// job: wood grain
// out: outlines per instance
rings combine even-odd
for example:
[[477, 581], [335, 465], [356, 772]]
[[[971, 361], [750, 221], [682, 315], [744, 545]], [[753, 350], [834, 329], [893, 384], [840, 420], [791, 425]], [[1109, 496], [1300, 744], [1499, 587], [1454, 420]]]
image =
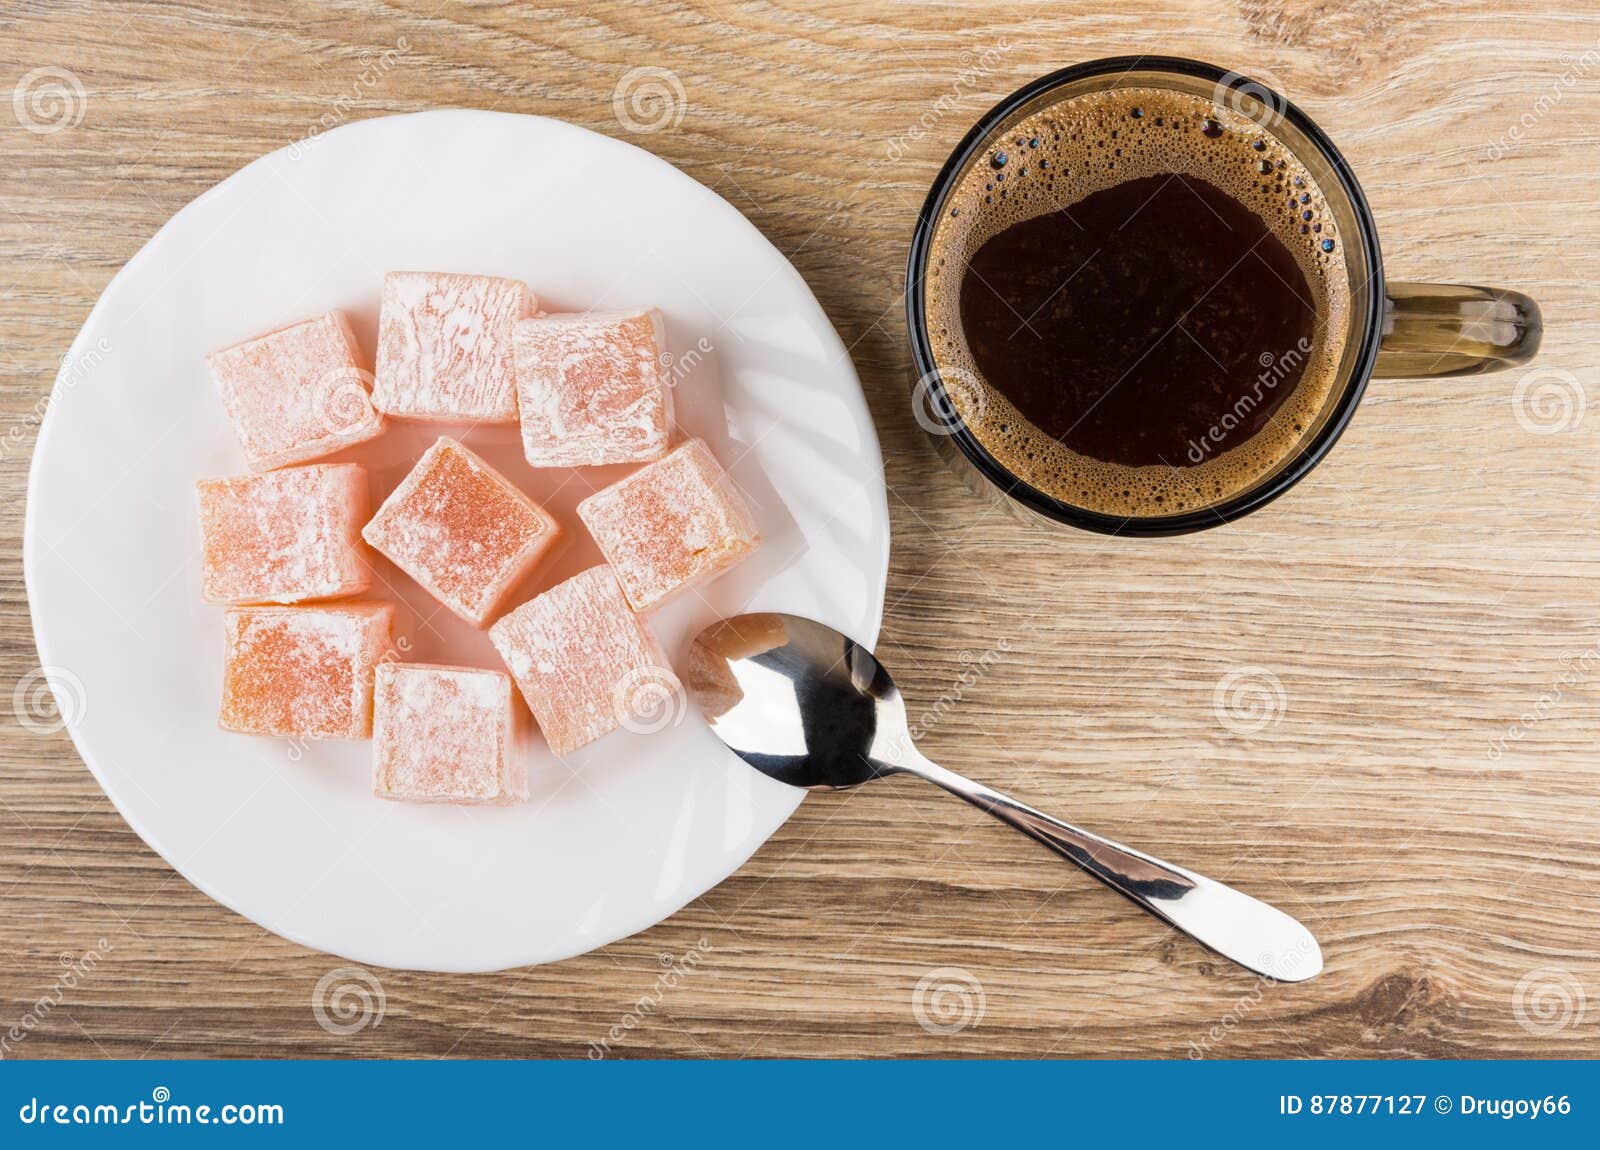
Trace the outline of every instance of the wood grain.
[[[1261, 0], [1048, 4], [680, 3], [507, 6], [349, 0], [307, 4], [11, 3], [0, 17], [0, 92], [42, 66], [70, 70], [84, 90], [65, 130], [37, 134], [0, 107], [0, 689], [36, 670], [19, 557], [27, 460], [57, 362], [107, 280], [177, 208], [246, 162], [327, 123], [452, 104], [554, 115], [646, 146], [727, 197], [795, 262], [852, 349], [884, 446], [895, 540], [882, 652], [918, 709], [934, 709], [925, 750], [1046, 807], [1276, 901], [1314, 926], [1329, 958], [1326, 974], [1305, 987], [1262, 987], [973, 811], [910, 783], [814, 799], [734, 877], [660, 927], [576, 961], [491, 976], [445, 977], [382, 971], [383, 1020], [345, 1037], [319, 1027], [309, 1000], [334, 961], [273, 937], [207, 900], [143, 845], [102, 796], [64, 735], [36, 735], [6, 716], [0, 743], [0, 1032], [22, 1025], [6, 1056], [583, 1056], [604, 1040], [613, 1056], [1423, 1056], [1600, 1054], [1600, 851], [1596, 519], [1598, 410], [1545, 433], [1517, 412], [1518, 372], [1462, 381], [1382, 381], [1317, 475], [1256, 517], [1195, 537], [1144, 543], [1034, 530], [988, 511], [938, 461], [911, 417], [901, 309], [904, 252], [917, 205], [949, 148], [988, 105], [1031, 77], [1071, 61], [1122, 53], [1186, 54], [1271, 78], [1330, 132], [1363, 177], [1394, 277], [1492, 283], [1535, 295], [1549, 324], [1539, 369], [1599, 407], [1600, 316], [1591, 260], [1600, 246], [1600, 13], [1531, 1]], [[671, 69], [683, 86], [682, 120], [655, 133], [628, 132], [612, 109], [619, 78], [640, 64]], [[955, 1034], [919, 1024], [915, 988], [940, 968], [961, 968], [981, 987], [982, 1011]], [[1220, 680], [1250, 667], [1276, 710], [1259, 732], [1229, 729], [1212, 704]], [[667, 987], [662, 955], [703, 957]], [[374, 60], [403, 44], [398, 64], [364, 85]], [[92, 950], [94, 970], [67, 980], [63, 971]]]

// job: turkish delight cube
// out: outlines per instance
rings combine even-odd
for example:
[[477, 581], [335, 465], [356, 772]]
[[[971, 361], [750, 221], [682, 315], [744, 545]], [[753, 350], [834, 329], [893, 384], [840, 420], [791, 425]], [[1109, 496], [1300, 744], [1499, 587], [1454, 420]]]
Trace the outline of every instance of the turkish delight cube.
[[549, 314], [523, 320], [515, 327], [514, 352], [522, 440], [527, 461], [535, 467], [570, 467], [650, 461], [666, 455], [670, 436], [672, 405], [661, 317], [654, 309], [629, 313]]
[[704, 442], [693, 438], [667, 455], [580, 502], [578, 511], [636, 611], [647, 611], [685, 589], [705, 583], [750, 554], [759, 543], [759, 532], [744, 499]]
[[196, 484], [202, 535], [203, 599], [216, 604], [288, 603], [358, 594], [369, 589], [372, 571], [364, 555], [359, 532], [370, 514], [366, 470], [358, 464], [316, 464], [252, 475], [201, 480]]
[[394, 607], [390, 604], [351, 603], [324, 606], [240, 607], [225, 611], [225, 661], [219, 726], [228, 731], [308, 738], [366, 738], [371, 736], [374, 671], [389, 646]]
[[517, 414], [512, 335], [515, 323], [536, 310], [536, 298], [521, 281], [490, 276], [424, 272], [392, 272], [386, 276], [382, 293], [373, 398], [378, 409], [397, 418], [451, 422], [516, 423]]
[[409, 801], [468, 804], [509, 803], [527, 798], [527, 764], [516, 754], [517, 730], [510, 678], [501, 670], [390, 662], [378, 666], [375, 685], [373, 790], [378, 797]]
[[335, 309], [321, 316], [289, 325], [210, 354], [206, 359], [251, 470], [263, 471], [316, 459], [379, 435], [383, 423], [369, 396], [370, 375], [362, 368], [356, 342], [344, 314]]
[[442, 603], [475, 627], [485, 627], [506, 594], [554, 547], [561, 528], [551, 516], [485, 462], [454, 439], [442, 436], [419, 460], [362, 531], [364, 539]]
[[623, 725], [634, 731], [650, 731], [682, 717], [686, 701], [681, 685], [653, 635], [630, 609], [610, 569], [603, 564], [584, 571], [542, 593], [504, 616], [490, 630], [490, 637], [516, 681], [553, 752], [564, 756]]

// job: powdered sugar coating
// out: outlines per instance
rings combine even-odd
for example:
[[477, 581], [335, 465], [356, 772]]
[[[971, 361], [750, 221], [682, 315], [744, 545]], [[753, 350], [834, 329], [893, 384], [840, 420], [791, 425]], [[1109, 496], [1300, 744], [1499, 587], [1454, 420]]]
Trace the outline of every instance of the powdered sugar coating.
[[257, 475], [201, 480], [196, 485], [202, 533], [203, 599], [217, 604], [288, 603], [358, 594], [370, 588], [371, 572], [358, 534], [370, 511], [365, 468], [355, 464], [299, 466]]
[[441, 437], [421, 458], [362, 531], [364, 538], [441, 602], [473, 626], [484, 628], [509, 590], [551, 550], [561, 534], [558, 523], [539, 506], [486, 463], [451, 437]]
[[391, 604], [353, 603], [318, 607], [244, 607], [227, 610], [224, 621], [225, 645], [224, 677], [219, 725], [229, 731], [306, 738], [365, 738], [371, 735], [374, 670], [388, 648], [394, 608]]
[[386, 662], [377, 668], [375, 687], [373, 789], [378, 797], [409, 801], [472, 804], [516, 802], [527, 798], [527, 765], [515, 752], [516, 731], [510, 678], [501, 670]]
[[629, 691], [644, 687], [676, 696], [683, 689], [655, 638], [630, 609], [609, 567], [600, 565], [584, 571], [516, 608], [490, 628], [490, 637], [514, 677], [553, 752], [563, 756], [616, 729], [628, 717]]
[[354, 336], [343, 313], [335, 309], [322, 316], [298, 322], [210, 354], [206, 359], [251, 470], [260, 471], [310, 461], [379, 435], [383, 424], [368, 395], [370, 376], [362, 368]]
[[391, 272], [385, 278], [381, 304], [373, 399], [379, 410], [399, 418], [434, 421], [516, 423], [517, 405], [511, 334], [516, 323], [536, 309], [536, 300], [523, 282], [499, 277], [431, 272]]
[[667, 453], [673, 405], [667, 379], [663, 325], [659, 311], [543, 315], [518, 322], [514, 335], [514, 355], [523, 446], [527, 461], [535, 467], [587, 466], [655, 460]]
[[702, 440], [691, 439], [665, 456], [579, 503], [578, 514], [596, 541], [635, 610], [646, 611], [689, 588], [705, 584], [752, 552], [761, 539], [752, 514], [732, 481]]

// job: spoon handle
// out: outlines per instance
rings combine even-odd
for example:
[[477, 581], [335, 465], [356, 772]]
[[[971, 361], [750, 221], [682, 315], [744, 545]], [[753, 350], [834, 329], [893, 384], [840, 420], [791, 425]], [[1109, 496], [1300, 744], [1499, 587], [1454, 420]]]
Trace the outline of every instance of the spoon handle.
[[1322, 952], [1308, 928], [1287, 914], [1230, 887], [1063, 822], [938, 765], [919, 754], [897, 764], [900, 769], [923, 778], [960, 797], [1052, 849], [1125, 896], [1223, 956], [1276, 982], [1297, 982], [1311, 978], [1322, 970]]

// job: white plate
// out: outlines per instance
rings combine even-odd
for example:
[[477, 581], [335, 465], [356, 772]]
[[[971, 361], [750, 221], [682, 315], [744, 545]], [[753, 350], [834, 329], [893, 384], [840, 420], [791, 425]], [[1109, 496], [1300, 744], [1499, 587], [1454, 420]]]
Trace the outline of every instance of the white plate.
[[[370, 355], [382, 274], [391, 269], [454, 270], [524, 278], [550, 310], [658, 305], [666, 316], [680, 429], [705, 437], [751, 499], [765, 540], [758, 554], [705, 590], [658, 612], [651, 623], [674, 659], [704, 622], [743, 609], [779, 609], [818, 617], [871, 644], [880, 624], [888, 554], [887, 506], [877, 439], [847, 352], [798, 273], [733, 207], [668, 164], [635, 147], [555, 120], [475, 111], [440, 111], [360, 122], [254, 162], [180, 211], [112, 281], [71, 349], [39, 436], [29, 488], [24, 563], [40, 657], [80, 753], [129, 824], [183, 875], [212, 897], [284, 937], [364, 964], [475, 972], [562, 959], [655, 924], [732, 873], [792, 812], [802, 795], [744, 768], [691, 712], [655, 734], [613, 733], [563, 762], [538, 747], [530, 803], [505, 809], [414, 807], [370, 795], [368, 742], [299, 745], [219, 731], [221, 610], [200, 603], [195, 479], [245, 470], [202, 358], [209, 350], [335, 306], [348, 309]], [[599, 559], [572, 512], [579, 497], [628, 469], [535, 472], [521, 461], [514, 428], [473, 431], [466, 439], [581, 537], [541, 582], [564, 578]], [[491, 646], [390, 567], [384, 572], [403, 599], [395, 632], [412, 644], [407, 659], [500, 666]], [[440, 429], [398, 422], [378, 444], [339, 455], [369, 463], [376, 503]]]

